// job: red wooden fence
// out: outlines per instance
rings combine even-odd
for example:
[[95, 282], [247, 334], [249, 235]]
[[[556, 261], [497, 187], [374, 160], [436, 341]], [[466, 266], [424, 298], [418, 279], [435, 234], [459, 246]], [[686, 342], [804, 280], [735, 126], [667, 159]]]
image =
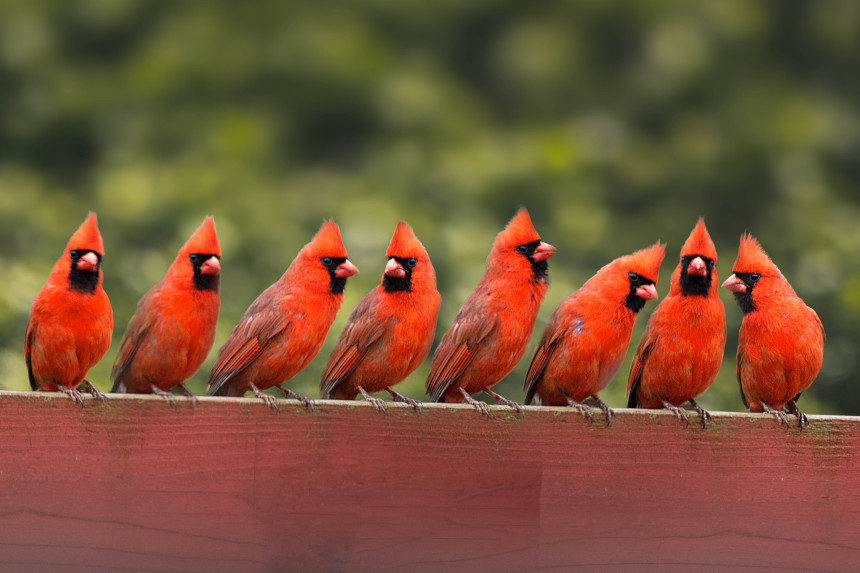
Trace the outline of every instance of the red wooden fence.
[[365, 403], [319, 402], [315, 413], [287, 401], [277, 413], [250, 399], [201, 399], [194, 408], [184, 400], [175, 409], [159, 398], [114, 397], [104, 404], [88, 400], [83, 410], [61, 395], [0, 392], [0, 570], [96, 570], [108, 567], [157, 571], [388, 570], [563, 570], [577, 566], [683, 569], [706, 566], [856, 571], [860, 563], [860, 417], [813, 417], [803, 434], [762, 415], [716, 414], [709, 428], [686, 427], [669, 413], [620, 410], [609, 428], [597, 421], [592, 426], [573, 410], [529, 407], [523, 419], [493, 407], [490, 421], [466, 406], [428, 405], [421, 414], [395, 404], [383, 415]]

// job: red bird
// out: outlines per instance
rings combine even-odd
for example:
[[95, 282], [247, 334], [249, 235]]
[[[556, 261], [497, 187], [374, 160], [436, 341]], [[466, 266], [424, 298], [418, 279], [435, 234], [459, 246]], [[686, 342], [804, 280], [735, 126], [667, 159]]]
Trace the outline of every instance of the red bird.
[[482, 280], [457, 313], [453, 324], [436, 349], [426, 389], [434, 402], [468, 402], [485, 415], [489, 415], [485, 404], [474, 399], [472, 395], [483, 391], [500, 403], [522, 412], [521, 406], [489, 390], [512, 370], [524, 353], [531, 335], [539, 308], [548, 287], [547, 260], [554, 254], [555, 248], [543, 242], [533, 226], [527, 211], [523, 207], [497, 237], [487, 260], [487, 269]]
[[213, 343], [220, 305], [219, 291], [221, 250], [217, 238], [213, 219], [209, 216], [181, 248], [163, 279], [149, 290], [140, 301], [124, 335], [116, 361], [110, 374], [113, 384], [112, 392], [143, 394], [155, 393], [169, 400], [173, 400], [171, 390], [177, 387], [191, 399], [195, 396], [182, 384], [197, 371], [205, 359]]
[[386, 252], [388, 260], [380, 284], [366, 295], [355, 308], [330, 357], [321, 379], [321, 397], [329, 399], [353, 399], [360, 393], [379, 409], [384, 410], [383, 401], [372, 397], [371, 393], [385, 390], [397, 401], [411, 404], [416, 410], [420, 410], [420, 402], [401, 395], [390, 388], [412, 373], [427, 357], [433, 340], [440, 303], [440, 295], [437, 291], [435, 273], [426, 250], [405, 222], [399, 222]]
[[681, 250], [681, 259], [672, 276], [669, 296], [654, 310], [636, 353], [628, 379], [628, 407], [670, 409], [688, 424], [687, 414], [680, 406], [688, 401], [701, 416], [703, 428], [711, 416], [694, 401], [713, 383], [721, 365], [726, 338], [724, 306], [718, 297], [718, 282], [715, 266], [717, 259], [716, 249], [707, 232], [704, 221], [700, 219]]
[[267, 289], [253, 302], [218, 353], [218, 357], [209, 378], [208, 394], [220, 396], [242, 396], [249, 390], [275, 410], [278, 406], [272, 397], [261, 392], [276, 385], [289, 397], [302, 401], [308, 407], [313, 407], [310, 400], [282, 386], [307, 366], [319, 351], [341, 305], [347, 278], [357, 273], [358, 269], [349, 261], [338, 226], [332, 222], [325, 222], [312, 241], [303, 247], [281, 278]]
[[788, 427], [789, 423], [783, 410], [797, 416], [801, 431], [807, 422], [806, 415], [799, 412], [796, 403], [802, 392], [813, 383], [822, 365], [823, 359], [824, 328], [816, 312], [805, 304], [754, 238], [748, 235], [742, 236], [737, 259], [733, 267], [733, 273], [722, 286], [733, 292], [744, 315], [740, 331], [737, 354], [737, 376], [744, 405], [754, 412], [766, 412], [775, 416]]
[[91, 394], [104, 400], [104, 396], [85, 377], [90, 369], [99, 362], [110, 346], [113, 323], [112, 310], [107, 296], [102, 287], [103, 278], [101, 268], [104, 249], [95, 214], [91, 213], [68, 242], [60, 259], [56, 262], [48, 279], [34, 301], [26, 333], [25, 357], [32, 390], [63, 391], [83, 406], [83, 400], [77, 388], [83, 382]]
[[555, 310], [532, 360], [525, 382], [526, 405], [534, 400], [543, 405], [562, 406], [567, 404], [580, 410], [587, 418], [592, 419], [591, 410], [581, 402], [591, 396], [605, 413], [607, 425], [611, 422], [612, 410], [596, 395], [607, 386], [621, 365], [628, 348], [636, 315], [644, 306], [646, 301], [657, 298], [656, 284], [665, 249], [664, 245], [658, 243], [650, 247], [617, 259], [602, 268], [578, 290], [566, 298]]

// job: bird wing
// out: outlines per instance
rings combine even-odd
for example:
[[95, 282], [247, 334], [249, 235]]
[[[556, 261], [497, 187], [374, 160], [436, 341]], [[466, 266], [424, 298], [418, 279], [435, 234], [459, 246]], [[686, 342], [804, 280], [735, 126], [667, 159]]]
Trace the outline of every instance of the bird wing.
[[32, 390], [38, 390], [38, 386], [35, 380], [31, 362], [32, 346], [34, 343], [36, 332], [36, 325], [33, 320], [30, 320], [27, 327], [25, 347], [25, 357], [30, 385]]
[[143, 296], [137, 306], [137, 310], [131, 319], [121, 342], [117, 358], [111, 371], [110, 377], [113, 383], [111, 392], [124, 391], [123, 377], [132, 364], [141, 344], [146, 338], [153, 325], [158, 319], [158, 313], [153, 311], [153, 306], [157, 301], [160, 290], [160, 282]]
[[637, 394], [637, 390], [641, 380], [646, 362], [658, 339], [656, 334], [654, 334], [650, 328], [646, 328], [645, 332], [634, 357], [628, 379], [627, 389], [628, 401], [627, 408], [634, 408], [638, 406]]
[[372, 346], [379, 341], [384, 333], [392, 324], [395, 320], [393, 316], [383, 321], [377, 319], [375, 311], [379, 303], [379, 292], [375, 289], [367, 294], [359, 303], [351, 314], [347, 325], [341, 334], [322, 375], [320, 385], [322, 398], [331, 398], [337, 386], [349, 377]]
[[736, 376], [739, 387], [740, 395], [743, 403], [745, 407], [749, 408], [749, 403], [743, 389], [741, 372], [745, 357], [739, 345], [737, 354], [736, 363]]
[[297, 312], [284, 312], [282, 305], [269, 304], [270, 298], [261, 296], [249, 308], [219, 351], [216, 362], [210, 374], [208, 386], [208, 395], [216, 395], [231, 378], [245, 369], [257, 359], [272, 340], [289, 328], [291, 324], [297, 317]]
[[427, 384], [427, 390], [433, 401], [438, 401], [445, 393], [453, 382], [459, 377], [470, 362], [479, 346], [497, 326], [497, 321], [491, 314], [485, 311], [485, 305], [477, 301], [467, 301], [459, 311], [451, 328], [446, 334], [436, 351]]
[[[530, 404], [536, 392], [538, 383], [542, 377], [547, 365], [552, 358], [560, 342], [571, 329], [576, 334], [581, 328], [582, 320], [574, 316], [571, 320], [562, 325], [556, 319], [549, 325], [543, 334], [541, 341], [532, 359], [524, 382], [525, 404]], [[569, 327], [573, 323], [573, 328]]]

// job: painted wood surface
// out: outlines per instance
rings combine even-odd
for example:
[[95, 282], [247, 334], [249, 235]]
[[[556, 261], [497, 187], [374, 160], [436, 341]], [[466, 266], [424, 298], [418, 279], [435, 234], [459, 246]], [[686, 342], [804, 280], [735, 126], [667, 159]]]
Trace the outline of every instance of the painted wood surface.
[[573, 410], [529, 407], [523, 419], [494, 407], [489, 421], [466, 406], [429, 405], [419, 414], [393, 403], [384, 415], [362, 402], [319, 402], [314, 413], [286, 400], [278, 413], [251, 399], [200, 399], [195, 406], [182, 399], [176, 407], [151, 397], [113, 397], [105, 405], [88, 399], [83, 410], [61, 395], [3, 392], [0, 403], [0, 569], [21, 571], [118, 569], [164, 571], [308, 571], [566, 570], [575, 566], [673, 570], [707, 567], [835, 571], [857, 570], [860, 559], [860, 417], [813, 417], [803, 434], [762, 415], [716, 414], [709, 428], [685, 427], [669, 413], [619, 410], [611, 426], [589, 423]]

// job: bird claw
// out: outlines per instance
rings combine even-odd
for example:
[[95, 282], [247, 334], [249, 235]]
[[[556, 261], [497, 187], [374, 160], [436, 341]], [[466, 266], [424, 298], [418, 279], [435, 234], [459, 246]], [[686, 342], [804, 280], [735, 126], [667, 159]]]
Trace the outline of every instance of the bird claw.
[[592, 395], [592, 397], [596, 402], [598, 407], [604, 412], [606, 420], [606, 426], [608, 427], [611, 423], [612, 418], [614, 413], [612, 409], [601, 399], [596, 395]]
[[89, 380], [84, 380], [87, 390], [87, 392], [97, 399], [104, 403], [107, 401], [107, 396], [96, 388]]
[[389, 393], [392, 395], [393, 401], [407, 404], [413, 407], [413, 408], [417, 413], [421, 413], [422, 409], [421, 402], [412, 398], [403, 395], [388, 388]]
[[808, 418], [805, 413], [800, 412], [794, 400], [790, 400], [786, 405], [786, 408], [789, 414], [795, 415], [798, 419], [798, 423], [801, 433], [805, 427], [808, 423]]
[[490, 413], [486, 403], [475, 399], [470, 395], [462, 388], [459, 389], [463, 395], [465, 402], [475, 408], [488, 419], [490, 418]]
[[588, 419], [589, 423], [593, 424], [594, 420], [593, 414], [590, 407], [582, 403], [575, 401], [569, 397], [565, 397], [570, 407], [577, 409], [584, 417]]
[[690, 399], [689, 402], [695, 410], [701, 417], [702, 429], [706, 428], [707, 423], [711, 420], [712, 416], [709, 412], [697, 404], [696, 400]]
[[279, 411], [279, 407], [275, 398], [266, 394], [262, 394], [258, 396], [270, 409], [271, 409], [277, 412]]
[[84, 403], [82, 394], [75, 388], [70, 388], [61, 384], [55, 384], [59, 391], [67, 395], [77, 403], [83, 408], [84, 407]]
[[524, 418], [525, 412], [521, 404], [508, 399], [498, 395], [497, 399], [497, 403], [511, 408], [519, 415]]
[[666, 409], [671, 411], [677, 416], [685, 423], [685, 427], [689, 427], [689, 418], [686, 412], [683, 408], [675, 406], [665, 400], [662, 400], [663, 407]]
[[386, 408], [383, 400], [370, 396], [366, 396], [366, 400], [372, 404], [379, 412], [386, 413]]
[[302, 403], [308, 410], [314, 411], [315, 407], [313, 401], [308, 398], [289, 389], [279, 386], [279, 387], [284, 393], [286, 399], [293, 399], [298, 401]]

